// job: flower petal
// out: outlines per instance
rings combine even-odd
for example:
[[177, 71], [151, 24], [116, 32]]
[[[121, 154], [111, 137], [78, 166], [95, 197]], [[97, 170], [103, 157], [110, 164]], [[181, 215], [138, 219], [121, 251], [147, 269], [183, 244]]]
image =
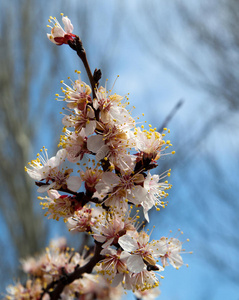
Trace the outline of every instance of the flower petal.
[[137, 249], [138, 249], [138, 245], [136, 241], [132, 236], [126, 234], [124, 235], [123, 236], [119, 238], [118, 242], [120, 245], [124, 250], [129, 252], [134, 251]]
[[88, 150], [92, 151], [93, 153], [97, 153], [97, 152], [104, 144], [104, 142], [102, 136], [98, 135], [93, 135], [95, 136], [90, 136], [87, 140], [87, 146]]
[[141, 256], [139, 255], [131, 255], [127, 260], [127, 264], [128, 270], [134, 273], [138, 273], [142, 271], [143, 270], [145, 265]]
[[67, 34], [68, 33], [72, 33], [74, 28], [69, 18], [68, 17], [64, 17], [63, 16], [62, 21], [64, 25], [64, 28]]
[[81, 177], [76, 176], [72, 176], [70, 177], [66, 180], [68, 189], [72, 191], [77, 192], [79, 189], [81, 185], [81, 181], [82, 182], [80, 178]]
[[37, 191], [38, 192], [42, 193], [47, 191], [55, 186], [55, 182], [54, 182], [49, 185], [43, 185], [38, 188]]

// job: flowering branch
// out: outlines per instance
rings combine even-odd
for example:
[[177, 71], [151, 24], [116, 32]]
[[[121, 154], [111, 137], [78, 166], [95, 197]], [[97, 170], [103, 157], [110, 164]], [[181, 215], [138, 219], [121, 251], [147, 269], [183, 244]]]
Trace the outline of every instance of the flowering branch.
[[81, 278], [83, 274], [87, 273], [90, 274], [98, 262], [104, 258], [104, 256], [100, 254], [102, 250], [102, 244], [98, 242], [95, 242], [95, 247], [94, 254], [88, 263], [81, 267], [77, 264], [74, 271], [68, 274], [65, 271], [63, 276], [59, 279], [50, 283], [41, 295], [40, 300], [44, 299], [43, 298], [44, 294], [48, 293], [50, 295], [50, 299], [52, 300], [56, 300], [60, 299], [60, 296], [66, 285], [68, 285], [77, 279]]
[[[68, 248], [64, 242], [58, 240], [57, 245], [50, 245], [46, 252], [36, 259], [30, 259], [22, 262], [23, 270], [33, 277], [23, 286], [19, 284], [10, 288], [7, 299], [21, 299], [21, 294], [30, 299], [53, 300], [61, 298], [68, 299], [81, 299], [81, 294], [90, 299], [96, 298], [105, 299], [115, 298], [120, 289], [132, 290], [137, 298], [155, 298], [159, 293], [157, 287], [165, 267], [170, 264], [177, 269], [183, 265], [182, 254], [184, 250], [179, 239], [166, 237], [150, 241], [151, 234], [140, 228], [138, 212], [132, 217], [133, 206], [143, 210], [145, 219], [149, 222], [148, 211], [155, 207], [157, 211], [167, 206], [165, 199], [171, 186], [168, 181], [171, 171], [170, 169], [159, 175], [149, 173], [156, 167], [161, 156], [176, 153], [167, 151], [172, 145], [170, 140], [165, 140], [165, 135], [171, 131], [164, 128], [162, 134], [150, 125], [147, 131], [144, 126], [136, 127], [136, 123], [127, 107], [129, 99], [98, 86], [102, 71], [95, 69], [93, 76], [89, 66], [85, 50], [79, 37], [72, 33], [73, 26], [67, 17], [62, 16], [64, 30], [56, 18], [50, 17], [49, 22], [54, 24], [48, 37], [55, 45], [67, 44], [76, 52], [82, 61], [88, 75], [91, 87], [79, 78], [71, 82], [71, 86], [61, 81], [63, 97], [56, 93], [57, 99], [66, 102], [67, 108], [62, 120], [63, 128], [58, 151], [55, 156], [49, 158], [47, 150], [44, 146], [25, 170], [35, 181], [39, 193], [47, 192], [47, 196], [38, 198], [42, 207], [46, 211], [45, 216], [57, 220], [61, 218], [66, 222], [70, 231], [87, 233], [93, 238], [95, 245], [93, 256], [86, 256], [84, 250], [90, 250], [86, 245], [82, 254]], [[72, 175], [73, 168], [63, 167], [66, 160], [73, 165], [77, 175]], [[82, 159], [87, 156], [89, 162], [82, 164]], [[83, 183], [85, 192], [78, 192]]]

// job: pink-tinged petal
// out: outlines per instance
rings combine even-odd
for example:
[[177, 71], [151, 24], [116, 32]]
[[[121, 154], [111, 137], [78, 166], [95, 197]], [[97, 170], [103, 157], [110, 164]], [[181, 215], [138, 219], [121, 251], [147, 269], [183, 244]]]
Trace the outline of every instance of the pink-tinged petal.
[[134, 251], [137, 249], [138, 249], [138, 245], [136, 241], [133, 237], [126, 234], [119, 238], [118, 242], [120, 245], [124, 250], [129, 252]]
[[66, 158], [66, 154], [67, 154], [65, 149], [62, 149], [57, 152], [56, 156], [51, 157], [48, 161], [46, 168], [49, 166], [52, 168], [54, 168], [60, 166], [61, 162], [62, 164], [65, 158]]
[[148, 223], [150, 222], [148, 212], [144, 210], [143, 213], [144, 211], [144, 217]]
[[41, 181], [39, 180], [43, 179], [42, 174], [39, 173], [39, 170], [38, 172], [34, 170], [28, 169], [27, 168], [27, 172], [30, 177], [38, 181]]
[[117, 166], [118, 167], [123, 171], [125, 171], [129, 170], [133, 171], [135, 166], [136, 157], [132, 155], [124, 154], [123, 155], [119, 155], [118, 158], [117, 162], [115, 163]]
[[142, 205], [146, 211], [149, 211], [154, 205], [155, 204], [152, 199], [147, 196], [146, 197], [144, 203], [142, 203]]
[[42, 193], [47, 191], [55, 186], [55, 182], [54, 182], [49, 185], [44, 185], [38, 188], [37, 191], [38, 192]]
[[117, 287], [123, 280], [123, 278], [124, 274], [122, 273], [118, 273], [118, 275], [117, 273], [112, 281], [111, 286], [113, 287]]
[[[98, 194], [100, 198], [98, 199], [103, 199], [108, 193], [111, 189], [112, 188], [107, 185], [102, 181], [100, 181], [95, 187], [96, 191]], [[97, 194], [94, 196], [98, 198]]]
[[70, 177], [66, 180], [67, 186], [68, 189], [72, 191], [77, 192], [79, 189], [81, 185], [81, 181], [82, 182], [80, 178], [81, 177], [76, 176], [72, 176]]
[[181, 243], [178, 239], [174, 238], [170, 238], [170, 242], [171, 246], [173, 243], [173, 247], [172, 252], [177, 251], [181, 251], [182, 247], [182, 241]]
[[135, 184], [139, 184], [143, 183], [145, 179], [144, 178], [143, 174], [136, 174], [134, 177], [134, 182]]
[[91, 118], [95, 118], [95, 113], [92, 107], [88, 106], [87, 107], [87, 117], [93, 119]]
[[97, 152], [96, 156], [96, 160], [99, 161], [105, 158], [109, 152], [109, 147], [106, 145], [102, 146]]
[[134, 196], [142, 199], [142, 200], [146, 197], [147, 193], [147, 190], [141, 186], [139, 185], [137, 185], [133, 190], [133, 194]]
[[127, 264], [128, 270], [134, 273], [138, 273], [142, 271], [143, 270], [145, 265], [141, 256], [139, 255], [131, 255], [127, 260]]
[[94, 239], [99, 242], [103, 243], [106, 239], [106, 237], [99, 235], [93, 235]]
[[113, 237], [109, 239], [108, 238], [107, 242], [102, 245], [102, 248], [106, 248], [110, 246], [112, 243], [114, 239], [114, 237]]
[[162, 258], [161, 256], [161, 262], [163, 266], [164, 267], [169, 265], [167, 261], [167, 259], [164, 255]]
[[94, 133], [96, 126], [96, 121], [90, 121], [87, 125], [86, 123], [85, 130], [85, 135], [88, 136]]
[[66, 158], [67, 152], [65, 149], [62, 149], [58, 151], [55, 158], [55, 166], [59, 166]]
[[103, 123], [107, 123], [110, 122], [110, 116], [108, 112], [109, 111], [101, 111], [101, 120]]
[[165, 239], [161, 240], [163, 239], [159, 240], [157, 244], [158, 244], [158, 253], [160, 253], [160, 255], [165, 255], [167, 253], [168, 249], [168, 245], [166, 240]]
[[142, 203], [141, 203], [144, 209], [144, 213], [148, 212], [154, 205], [155, 203], [149, 195], [147, 194], [145, 198]]
[[161, 242], [160, 240], [158, 241], [153, 241], [149, 243], [149, 249], [154, 253], [154, 257], [164, 256], [167, 250], [168, 249], [164, 249], [166, 248], [161, 246]]
[[54, 167], [58, 166], [56, 163], [56, 157], [54, 156], [52, 157], [48, 160], [47, 165], [45, 165], [42, 169], [44, 168], [46, 170], [42, 170], [42, 173], [45, 173], [51, 169], [56, 168]]
[[128, 275], [127, 272], [124, 277], [124, 283], [123, 285], [124, 289], [128, 290], [132, 290], [133, 289], [132, 285], [131, 281], [132, 282], [130, 275], [131, 275], [131, 273], [130, 271]]
[[59, 27], [53, 27], [51, 33], [52, 34], [54, 38], [59, 37], [64, 37], [65, 33], [63, 29]]
[[174, 268], [178, 268], [182, 266], [183, 265], [183, 261], [182, 257], [178, 254], [174, 255], [170, 256], [172, 257], [169, 256], [168, 258], [170, 263]]
[[47, 177], [48, 177], [49, 173], [54, 166], [52, 167], [50, 164], [52, 163], [53, 165], [53, 160], [54, 162], [55, 158], [54, 156], [52, 161], [50, 160], [48, 160], [48, 161], [45, 166], [44, 166], [39, 169], [39, 173], [41, 174], [43, 180], [44, 179]]
[[150, 236], [144, 231], [141, 231], [138, 236], [137, 241], [140, 245], [144, 245], [148, 244]]
[[64, 25], [64, 28], [67, 34], [68, 33], [72, 33], [74, 28], [69, 18], [68, 17], [64, 17], [63, 16], [62, 21]]
[[54, 200], [55, 199], [57, 199], [61, 196], [57, 190], [52, 189], [47, 191], [49, 197]]
[[96, 111], [99, 107], [99, 103], [98, 100], [94, 99], [93, 102], [93, 106], [95, 109]]
[[132, 196], [128, 197], [130, 202], [131, 201], [136, 204], [140, 204], [145, 198], [147, 194], [147, 190], [142, 187], [138, 185], [136, 186], [132, 189], [131, 190], [131, 195]]
[[125, 259], [129, 258], [130, 254], [128, 252], [124, 251], [122, 251], [120, 255], [120, 259], [123, 260], [127, 260]]
[[59, 45], [59, 43], [55, 41], [53, 36], [52, 35], [47, 33], [47, 36], [50, 41], [57, 45]]
[[110, 172], [106, 172], [104, 173], [103, 173], [102, 177], [102, 181], [103, 181], [108, 185], [112, 187], [113, 187], [119, 184], [120, 182], [120, 178], [114, 173]]
[[62, 123], [64, 126], [71, 127], [73, 123], [72, 124], [71, 117], [67, 115], [65, 115], [62, 120]]
[[87, 146], [88, 150], [94, 152], [92, 153], [97, 153], [98, 150], [105, 144], [103, 140], [102, 136], [98, 135], [93, 135], [95, 136], [90, 136], [87, 140]]
[[116, 255], [117, 253], [118, 252], [114, 249], [110, 248], [106, 249], [104, 249], [99, 253], [102, 255], [110, 254], [111, 255]]

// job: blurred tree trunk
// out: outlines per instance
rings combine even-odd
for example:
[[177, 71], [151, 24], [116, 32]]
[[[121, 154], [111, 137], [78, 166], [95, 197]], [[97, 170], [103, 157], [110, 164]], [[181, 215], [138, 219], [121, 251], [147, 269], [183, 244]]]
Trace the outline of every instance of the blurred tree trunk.
[[[19, 257], [26, 257], [38, 251], [44, 244], [46, 237], [46, 231], [42, 221], [42, 217], [34, 206], [33, 192], [34, 184], [24, 170], [24, 167], [29, 160], [29, 154], [32, 149], [32, 144], [38, 132], [37, 124], [42, 116], [42, 107], [45, 103], [45, 98], [49, 84], [45, 78], [41, 91], [37, 92], [36, 85], [38, 81], [42, 81], [42, 66], [40, 63], [38, 54], [44, 48], [44, 44], [40, 44], [42, 39], [37, 40], [37, 35], [39, 35], [39, 24], [45, 24], [42, 12], [42, 5], [35, 1], [26, 0], [20, 1], [12, 1], [10, 5], [4, 1], [1, 5], [1, 34], [0, 63], [1, 67], [0, 72], [0, 92], [1, 96], [0, 107], [0, 124], [1, 128], [0, 137], [0, 171], [1, 189], [0, 202], [1, 220], [5, 228], [0, 246], [7, 257], [1, 258], [1, 269], [5, 270], [3, 275], [1, 271], [2, 278], [1, 285], [8, 276], [7, 271], [15, 262], [14, 270], [18, 265], [17, 261]], [[56, 48], [49, 52], [50, 60], [49, 64], [51, 72], [53, 72], [56, 64], [57, 56]], [[7, 248], [10, 243], [15, 250], [9, 252]], [[34, 108], [37, 111], [33, 112], [32, 99], [35, 103]]]

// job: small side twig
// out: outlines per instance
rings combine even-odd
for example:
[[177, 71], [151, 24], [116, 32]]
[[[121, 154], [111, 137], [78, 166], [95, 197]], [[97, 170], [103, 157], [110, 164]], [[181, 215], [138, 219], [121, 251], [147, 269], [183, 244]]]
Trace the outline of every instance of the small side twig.
[[180, 99], [165, 119], [161, 126], [159, 127], [158, 132], [162, 132], [163, 130], [168, 124], [174, 116], [179, 109], [180, 109], [184, 102], [184, 100], [182, 99]]

